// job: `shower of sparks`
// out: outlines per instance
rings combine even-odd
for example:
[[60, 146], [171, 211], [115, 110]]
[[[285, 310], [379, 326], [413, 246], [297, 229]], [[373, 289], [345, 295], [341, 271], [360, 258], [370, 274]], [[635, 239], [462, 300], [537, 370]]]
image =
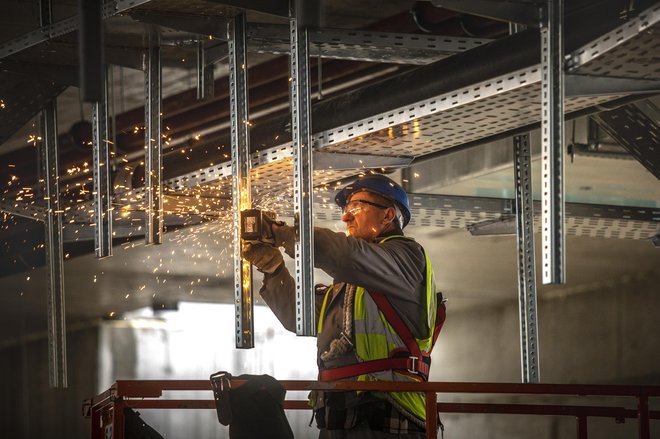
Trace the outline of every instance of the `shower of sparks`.
[[[217, 286], [233, 274], [233, 221], [231, 185], [231, 176], [225, 171], [230, 155], [225, 145], [209, 146], [200, 151], [209, 158], [198, 171], [207, 171], [203, 168], [218, 166], [226, 177], [193, 185], [189, 182], [179, 183], [177, 187], [163, 186], [163, 217], [166, 230], [164, 246], [149, 246], [148, 255], [143, 241], [146, 191], [143, 187], [143, 160], [113, 152], [110, 159], [118, 172], [113, 183], [113, 237], [126, 239], [116, 250], [116, 257], [121, 258], [120, 252], [143, 251], [145, 255], [140, 262], [140, 280], [149, 275], [151, 281], [121, 288], [117, 295], [128, 301], [149, 302], [158, 296], [179, 297], [204, 294], [204, 292], [230, 288]], [[64, 228], [69, 241], [90, 241], [95, 226], [94, 215], [94, 189], [92, 164], [87, 160], [69, 164], [59, 177], [60, 205]], [[273, 212], [281, 219], [293, 217], [293, 168], [291, 159], [282, 159], [268, 164], [255, 167], [251, 172], [252, 207]], [[16, 208], [23, 207], [27, 210], [44, 207], [44, 180], [23, 184], [14, 164], [7, 166], [13, 170], [5, 185], [0, 187], [0, 198], [4, 201], [16, 202]], [[342, 183], [337, 180], [355, 173], [350, 171], [323, 170], [314, 172], [314, 197], [325, 208], [335, 208], [333, 219], [339, 220], [342, 216], [334, 203], [334, 195]], [[202, 134], [193, 134], [187, 144], [169, 149], [185, 160], [199, 160], [200, 149], [195, 145], [204, 140]], [[89, 278], [97, 288], [107, 287], [108, 280], [103, 281], [104, 272], [100, 271]], [[144, 136], [145, 126], [135, 125], [128, 131], [137, 137]], [[38, 134], [28, 136], [28, 143], [37, 146], [43, 140]], [[8, 219], [15, 220], [14, 216], [3, 213], [4, 222], [0, 224], [4, 229], [12, 226]], [[166, 145], [171, 141], [170, 128], [166, 126], [163, 141]], [[124, 262], [125, 270], [133, 270], [135, 262]], [[117, 311], [107, 311], [106, 316], [114, 317]], [[34, 245], [34, 250], [43, 249], [44, 244]], [[89, 150], [91, 156], [92, 145], [81, 145]], [[344, 231], [340, 222], [334, 229]], [[244, 121], [251, 127], [253, 121]]]

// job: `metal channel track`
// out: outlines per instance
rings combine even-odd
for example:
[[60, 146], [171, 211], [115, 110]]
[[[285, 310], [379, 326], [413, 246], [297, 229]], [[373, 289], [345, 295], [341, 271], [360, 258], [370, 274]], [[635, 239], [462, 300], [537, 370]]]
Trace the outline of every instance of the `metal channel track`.
[[249, 153], [249, 128], [246, 37], [245, 33], [246, 23], [246, 14], [238, 14], [228, 24], [229, 70], [231, 118], [231, 179], [233, 235], [234, 294], [235, 298], [235, 337], [236, 347], [246, 349], [254, 347], [253, 296], [252, 267], [249, 261], [243, 259], [240, 239], [241, 211], [252, 206], [249, 174], [250, 170]]

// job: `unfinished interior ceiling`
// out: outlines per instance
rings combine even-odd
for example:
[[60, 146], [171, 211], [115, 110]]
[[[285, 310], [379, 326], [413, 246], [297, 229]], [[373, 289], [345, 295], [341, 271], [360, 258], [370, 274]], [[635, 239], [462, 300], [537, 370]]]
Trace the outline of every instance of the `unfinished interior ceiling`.
[[[474, 306], [515, 298], [515, 237], [471, 237], [464, 229], [470, 224], [515, 215], [512, 171], [495, 164], [475, 171], [478, 160], [495, 157], [494, 141], [537, 128], [541, 120], [541, 49], [538, 29], [531, 28], [510, 36], [508, 23], [435, 7], [427, 2], [323, 2], [321, 30], [310, 33], [313, 106], [315, 213], [319, 223], [336, 225], [339, 215], [331, 202], [335, 186], [365, 169], [384, 168], [411, 188], [424, 187], [424, 192], [413, 197], [413, 235], [423, 241], [446, 283], [441, 286], [456, 303]], [[110, 83], [113, 197], [115, 244], [124, 243], [111, 259], [94, 260], [91, 125], [88, 107], [77, 104], [59, 105], [60, 174], [65, 232], [67, 315], [74, 320], [92, 318], [152, 304], [179, 300], [232, 301], [230, 123], [226, 20], [242, 10], [231, 2], [111, 1], [105, 5], [105, 60], [115, 66]], [[614, 276], [656, 270], [660, 257], [648, 240], [658, 233], [660, 190], [656, 176], [659, 126], [656, 95], [660, 78], [660, 3], [640, 2], [621, 19], [621, 1], [579, 1], [565, 5], [566, 111], [569, 121], [592, 114], [599, 120], [627, 105], [645, 115], [647, 137], [635, 150], [634, 161], [579, 154], [567, 169], [567, 222], [569, 274], [572, 283], [596, 282], [603, 266]], [[45, 327], [44, 225], [31, 219], [44, 216], [35, 140], [26, 146], [25, 133], [40, 133], [37, 112], [69, 86], [79, 86], [76, 1], [52, 1], [52, 16], [46, 22], [35, 2], [11, 1], [4, 3], [0, 29], [0, 112], [0, 181], [6, 181], [0, 207], [4, 212], [2, 228], [3, 339], [16, 337], [17, 320], [29, 318], [25, 333]], [[248, 65], [253, 192], [256, 205], [290, 214], [292, 210], [292, 156], [287, 57], [288, 19], [276, 14], [287, 2], [272, 2], [267, 13], [248, 10]], [[155, 29], [160, 35], [163, 71], [163, 161], [166, 225], [170, 231], [161, 247], [142, 246], [144, 231], [144, 111], [144, 68], [150, 33]], [[443, 182], [437, 171], [442, 165], [455, 170], [459, 151], [468, 153], [468, 177]], [[621, 144], [638, 137], [616, 129], [616, 113], [609, 116], [610, 135]], [[591, 145], [583, 128], [574, 144]], [[518, 2], [521, 11], [539, 2]], [[23, 127], [20, 140], [11, 137]]]

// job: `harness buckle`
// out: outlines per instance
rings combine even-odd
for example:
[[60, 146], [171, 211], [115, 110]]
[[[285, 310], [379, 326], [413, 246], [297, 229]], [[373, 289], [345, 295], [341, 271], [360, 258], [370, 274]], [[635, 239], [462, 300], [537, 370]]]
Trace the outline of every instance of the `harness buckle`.
[[411, 368], [408, 368], [407, 371], [413, 374], [418, 374], [420, 373], [418, 369], [417, 371], [417, 363], [415, 362], [419, 361], [419, 357], [415, 356], [409, 356]]

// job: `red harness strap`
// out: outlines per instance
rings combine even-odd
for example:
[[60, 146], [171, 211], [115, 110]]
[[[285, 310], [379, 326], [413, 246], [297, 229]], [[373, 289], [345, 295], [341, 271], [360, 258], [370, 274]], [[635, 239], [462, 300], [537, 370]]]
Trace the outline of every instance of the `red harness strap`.
[[[407, 346], [409, 357], [391, 357], [363, 362], [331, 369], [319, 370], [319, 381], [329, 381], [347, 378], [374, 372], [389, 370], [395, 370], [407, 372], [419, 376], [427, 381], [430, 370], [430, 354], [421, 351], [411, 332], [394, 309], [388, 299], [380, 293], [368, 291], [371, 297], [392, 327]], [[433, 342], [435, 342], [444, 318], [439, 322], [436, 316], [436, 324], [434, 328]]]

